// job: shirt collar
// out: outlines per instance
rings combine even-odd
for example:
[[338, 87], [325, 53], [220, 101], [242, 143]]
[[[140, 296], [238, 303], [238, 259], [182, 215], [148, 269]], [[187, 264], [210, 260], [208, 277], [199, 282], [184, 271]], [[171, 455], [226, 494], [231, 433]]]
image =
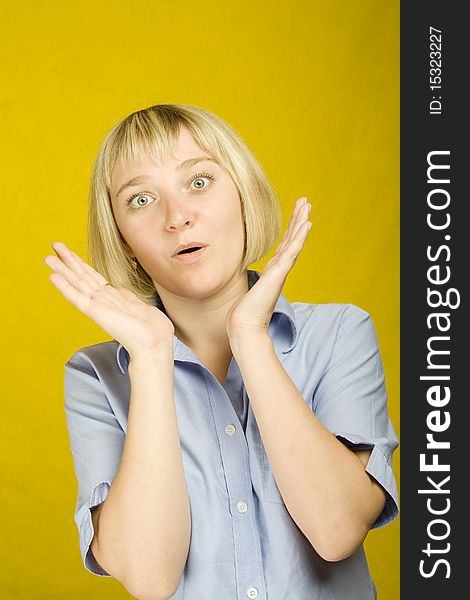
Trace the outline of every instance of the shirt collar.
[[[279, 296], [274, 309], [269, 328], [269, 332], [274, 342], [280, 346], [283, 354], [290, 352], [295, 346], [298, 336], [298, 331], [295, 320], [295, 314], [291, 305], [282, 293]], [[174, 359], [176, 360], [193, 362], [201, 364], [199, 359], [193, 351], [174, 335], [173, 342]], [[116, 360], [121, 373], [125, 374], [127, 368], [130, 360], [129, 354], [123, 345], [119, 343], [116, 353]], [[262, 273], [252, 270], [247, 270], [248, 278], [249, 290], [259, 278]]]

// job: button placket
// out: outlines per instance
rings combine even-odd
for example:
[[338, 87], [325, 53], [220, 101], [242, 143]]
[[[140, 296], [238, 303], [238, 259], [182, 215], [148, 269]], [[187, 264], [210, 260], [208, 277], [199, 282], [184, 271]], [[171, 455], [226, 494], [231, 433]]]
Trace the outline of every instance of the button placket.
[[[247, 442], [233, 405], [224, 388], [213, 377], [209, 378], [207, 373], [204, 373], [206, 380], [212, 412], [214, 417], [215, 429], [218, 436], [232, 518], [235, 567], [237, 574], [237, 585], [238, 593], [242, 598], [250, 589], [255, 598], [264, 598], [265, 590], [263, 586], [262, 556], [259, 536], [254, 521], [256, 514], [247, 508], [251, 507], [252, 484], [250, 475], [249, 452]], [[251, 584], [257, 583], [256, 588]]]

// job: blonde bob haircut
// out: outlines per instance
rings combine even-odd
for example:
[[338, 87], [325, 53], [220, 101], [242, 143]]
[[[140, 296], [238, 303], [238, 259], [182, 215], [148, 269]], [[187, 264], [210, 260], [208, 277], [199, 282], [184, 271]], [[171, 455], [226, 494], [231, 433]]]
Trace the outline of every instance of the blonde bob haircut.
[[259, 163], [239, 135], [219, 117], [199, 107], [183, 104], [158, 104], [131, 114], [111, 129], [102, 142], [92, 169], [89, 200], [88, 227], [88, 258], [91, 265], [115, 287], [129, 289], [148, 304], [162, 306], [151, 277], [145, 271], [136, 259], [133, 264], [128, 245], [116, 225], [110, 195], [111, 174], [118, 158], [125, 160], [147, 157], [160, 163], [166, 156], [175, 156], [180, 127], [186, 127], [197, 144], [227, 170], [238, 188], [244, 225], [245, 239], [241, 270], [246, 270], [250, 264], [259, 260], [269, 251], [279, 236], [282, 226], [282, 214], [276, 194]]

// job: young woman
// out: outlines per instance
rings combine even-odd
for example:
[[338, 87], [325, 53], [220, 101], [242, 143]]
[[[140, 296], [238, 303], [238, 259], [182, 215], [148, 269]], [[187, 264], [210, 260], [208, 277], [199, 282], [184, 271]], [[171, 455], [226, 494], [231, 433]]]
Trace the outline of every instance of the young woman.
[[374, 327], [368, 314], [354, 305], [289, 303], [281, 290], [308, 236], [310, 205], [304, 197], [298, 200], [279, 246], [261, 273], [247, 268], [270, 250], [281, 232], [281, 215], [278, 201], [260, 165], [238, 135], [219, 117], [191, 105], [161, 104], [131, 114], [108, 133], [99, 150], [92, 177], [89, 220], [89, 265], [62, 242], [52, 244], [57, 255], [44, 258], [54, 272], [48, 276], [64, 297], [115, 339], [77, 350], [65, 364], [65, 409], [79, 491], [75, 512], [84, 567], [98, 575], [115, 577], [138, 599], [232, 600], [250, 598], [277, 600], [365, 600], [377, 597], [362, 545], [369, 529], [391, 522], [397, 514], [397, 492], [390, 460], [398, 442], [388, 414], [383, 370]]

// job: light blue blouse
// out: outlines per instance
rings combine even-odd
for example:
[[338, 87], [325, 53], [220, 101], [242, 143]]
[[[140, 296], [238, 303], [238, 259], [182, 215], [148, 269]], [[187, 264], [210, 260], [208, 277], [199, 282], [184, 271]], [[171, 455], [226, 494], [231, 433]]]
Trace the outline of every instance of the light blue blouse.
[[[363, 600], [377, 598], [362, 546], [346, 560], [328, 563], [318, 555], [288, 513], [272, 472], [237, 363], [232, 359], [224, 385], [203, 365], [195, 353], [174, 336], [174, 392], [183, 463], [190, 502], [192, 529], [189, 555], [174, 600]], [[373, 449], [366, 470], [386, 491], [386, 505], [373, 527], [380, 527], [392, 521], [398, 514], [397, 490], [392, 467], [392, 454], [399, 443], [388, 414], [383, 368], [375, 330], [369, 314], [352, 304], [326, 304], [290, 303], [280, 294], [268, 330], [280, 362], [317, 418], [346, 445]], [[110, 576], [94, 559], [90, 546], [94, 533], [90, 509], [105, 500], [119, 466], [125, 439], [130, 398], [129, 355], [123, 346], [114, 340], [85, 347], [75, 352], [65, 365], [65, 411], [78, 487], [74, 519], [78, 528], [81, 553], [85, 568], [96, 575]], [[259, 279], [260, 272], [248, 270], [249, 288]]]

